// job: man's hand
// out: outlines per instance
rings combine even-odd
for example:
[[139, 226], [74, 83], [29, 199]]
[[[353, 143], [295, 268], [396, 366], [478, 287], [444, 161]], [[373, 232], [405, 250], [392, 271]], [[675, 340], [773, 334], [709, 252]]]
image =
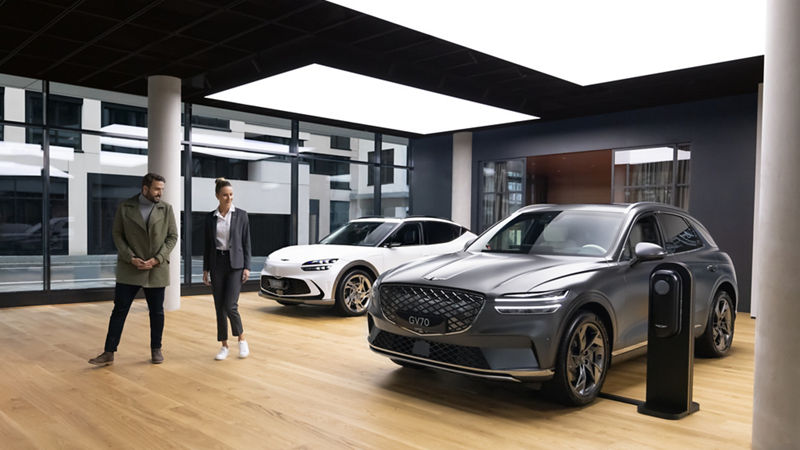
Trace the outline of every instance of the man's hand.
[[245, 283], [249, 278], [250, 273], [249, 269], [244, 269], [242, 275], [242, 283]]
[[131, 262], [137, 269], [142, 270], [148, 270], [152, 267], [148, 266], [147, 262], [135, 256], [133, 256], [131, 260]]
[[147, 268], [153, 268], [159, 265], [159, 263], [157, 259], [155, 258], [151, 258], [144, 262], [150, 266]]
[[210, 280], [209, 271], [203, 271], [203, 284], [207, 286], [210, 286]]

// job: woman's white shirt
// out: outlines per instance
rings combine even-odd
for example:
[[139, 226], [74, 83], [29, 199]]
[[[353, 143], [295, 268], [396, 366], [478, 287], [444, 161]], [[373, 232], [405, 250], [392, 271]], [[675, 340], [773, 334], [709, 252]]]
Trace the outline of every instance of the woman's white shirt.
[[214, 214], [217, 220], [215, 244], [217, 250], [230, 250], [230, 237], [231, 219], [236, 207], [231, 204], [230, 211], [223, 217], [218, 208], [215, 210]]

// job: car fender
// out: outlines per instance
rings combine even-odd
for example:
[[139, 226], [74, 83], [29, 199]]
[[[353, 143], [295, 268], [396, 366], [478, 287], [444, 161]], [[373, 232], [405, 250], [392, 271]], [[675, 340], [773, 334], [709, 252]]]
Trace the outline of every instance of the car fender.
[[380, 273], [376, 267], [371, 263], [365, 260], [355, 260], [349, 262], [341, 269], [336, 277], [331, 289], [332, 289], [331, 293], [330, 298], [335, 299], [336, 291], [340, 281], [343, 276], [350, 270], [355, 267], [363, 266], [370, 270], [375, 277], [376, 280]]
[[611, 330], [607, 330], [612, 340], [612, 353], [614, 346], [618, 339], [617, 332], [617, 322], [611, 302], [601, 291], [589, 291], [580, 294], [573, 300], [568, 305], [564, 316], [566, 320], [562, 320], [558, 331], [557, 342], [560, 342], [570, 323], [570, 319], [581, 309], [590, 304], [599, 304], [606, 314], [610, 322]]

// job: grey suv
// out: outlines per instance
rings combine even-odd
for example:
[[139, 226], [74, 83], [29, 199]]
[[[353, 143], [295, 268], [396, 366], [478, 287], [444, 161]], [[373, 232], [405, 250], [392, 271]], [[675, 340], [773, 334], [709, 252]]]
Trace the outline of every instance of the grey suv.
[[601, 390], [611, 360], [646, 348], [649, 277], [655, 266], [664, 262], [682, 262], [688, 266], [694, 277], [694, 325], [697, 353], [717, 357], [728, 353], [733, 338], [737, 293], [735, 271], [730, 257], [719, 249], [704, 226], [680, 209], [658, 203], [640, 203], [629, 205], [536, 205], [523, 208], [494, 225], [461, 251], [400, 266], [381, 275], [373, 286], [373, 299], [368, 310], [369, 344], [373, 350], [404, 366], [426, 366], [480, 377], [542, 383], [565, 404], [581, 405], [591, 402]]

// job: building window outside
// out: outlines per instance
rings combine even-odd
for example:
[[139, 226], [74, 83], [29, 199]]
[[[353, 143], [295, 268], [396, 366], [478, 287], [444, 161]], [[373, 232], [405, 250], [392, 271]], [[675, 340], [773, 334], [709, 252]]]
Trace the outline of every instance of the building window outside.
[[[47, 117], [49, 126], [68, 127], [77, 129], [81, 128], [82, 107], [83, 99], [52, 94], [49, 97]], [[43, 124], [43, 112], [42, 92], [26, 91], [25, 117], [27, 123]], [[49, 133], [50, 137], [50, 145], [77, 149], [81, 149], [81, 134], [77, 131], [51, 129]], [[42, 128], [26, 128], [26, 143], [42, 145]]]
[[[381, 154], [381, 185], [394, 184], [394, 171], [392, 167], [385, 167], [386, 165], [390, 166], [394, 164], [394, 149], [382, 149]], [[374, 186], [374, 178], [372, 169], [368, 173], [367, 186]], [[368, 160], [371, 164], [375, 162], [375, 152], [373, 151], [368, 153]]]
[[[343, 190], [350, 190], [350, 169], [349, 158], [332, 156], [333, 155], [325, 155], [325, 159], [309, 159], [308, 161], [310, 174], [330, 176], [330, 189]], [[304, 155], [315, 155], [312, 153], [304, 153]]]
[[346, 201], [330, 201], [330, 232], [332, 232], [349, 222], [350, 202]]
[[340, 150], [351, 150], [351, 141], [350, 137], [342, 136], [337, 136], [333, 135], [335, 136], [330, 136], [330, 148]]

